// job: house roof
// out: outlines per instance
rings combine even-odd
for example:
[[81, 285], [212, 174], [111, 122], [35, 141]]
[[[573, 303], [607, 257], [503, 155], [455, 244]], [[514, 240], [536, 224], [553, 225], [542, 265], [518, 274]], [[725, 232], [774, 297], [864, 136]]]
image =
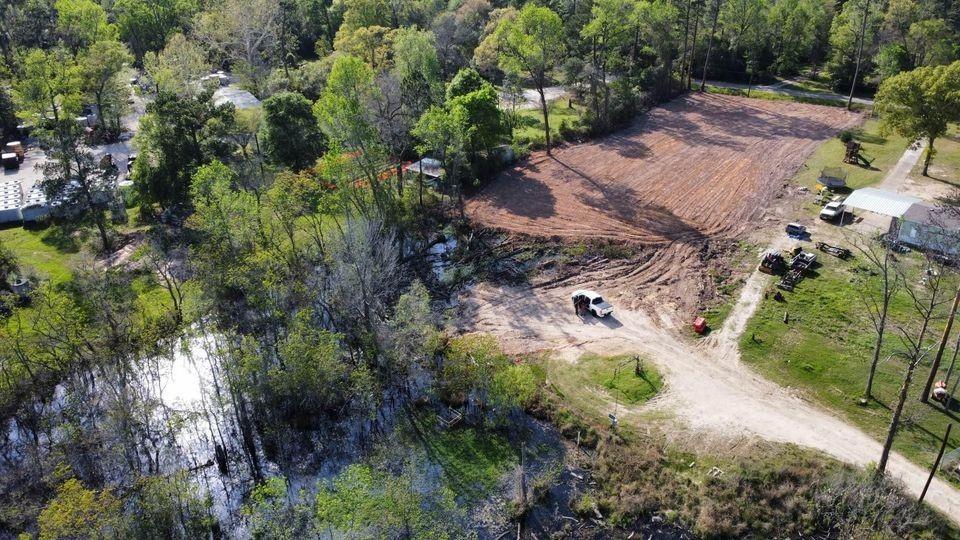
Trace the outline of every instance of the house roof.
[[922, 203], [918, 203], [912, 205], [903, 215], [904, 220], [925, 225], [930, 225], [940, 227], [945, 229], [960, 230], [960, 209], [949, 209], [942, 207], [938, 207]]
[[443, 170], [441, 167], [441, 163], [439, 160], [432, 158], [426, 157], [418, 161], [410, 164], [406, 170], [416, 173], [422, 172], [425, 176], [436, 178], [443, 176]]
[[260, 101], [251, 93], [236, 86], [230, 85], [231, 86], [222, 87], [216, 90], [213, 95], [213, 101], [218, 106], [228, 102], [233, 103], [236, 109], [247, 109], [256, 107], [260, 105]]
[[855, 191], [844, 200], [844, 205], [849, 208], [855, 208], [893, 217], [899, 218], [903, 216], [911, 206], [923, 202], [918, 198], [876, 188], [863, 188]]

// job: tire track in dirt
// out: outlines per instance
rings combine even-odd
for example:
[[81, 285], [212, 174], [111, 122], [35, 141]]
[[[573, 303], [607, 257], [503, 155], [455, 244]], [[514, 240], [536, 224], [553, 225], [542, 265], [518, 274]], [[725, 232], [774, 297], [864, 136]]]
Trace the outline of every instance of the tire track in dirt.
[[[461, 297], [458, 326], [461, 330], [487, 332], [497, 336], [508, 354], [550, 350], [574, 366], [581, 355], [589, 352], [606, 355], [638, 353], [657, 364], [666, 382], [665, 390], [641, 410], [661, 410], [672, 414], [679, 428], [693, 435], [708, 433], [719, 439], [759, 438], [780, 443], [790, 443], [818, 450], [849, 464], [864, 467], [880, 458], [881, 445], [875, 439], [788, 389], [767, 380], [742, 363], [737, 342], [769, 284], [770, 277], [755, 271], [744, 285], [741, 295], [723, 327], [707, 339], [694, 343], [679, 337], [678, 328], [654, 318], [649, 310], [632, 310], [617, 304], [614, 317], [603, 320], [576, 317], [569, 304], [568, 289], [516, 288], [479, 284]], [[960, 526], [960, 491], [936, 477], [929, 488], [926, 501]], [[916, 496], [921, 491], [928, 472], [896, 453], [891, 454], [887, 473], [903, 482], [907, 490]], [[634, 415], [626, 414], [622, 421], [635, 421]]]
[[[552, 157], [538, 151], [500, 176], [467, 202], [467, 214], [479, 226], [534, 236], [634, 244], [646, 251], [628, 270], [616, 262], [604, 261], [585, 271], [586, 281], [596, 281], [634, 306], [639, 296], [657, 304], [664, 300], [686, 315], [698, 308], [701, 294], [706, 288], [704, 260], [711, 252], [706, 243], [743, 236], [777, 197], [784, 184], [822, 141], [862, 120], [861, 116], [839, 108], [708, 94], [689, 94], [650, 111], [627, 129], [587, 143], [554, 149]], [[550, 286], [566, 286], [562, 280]]]

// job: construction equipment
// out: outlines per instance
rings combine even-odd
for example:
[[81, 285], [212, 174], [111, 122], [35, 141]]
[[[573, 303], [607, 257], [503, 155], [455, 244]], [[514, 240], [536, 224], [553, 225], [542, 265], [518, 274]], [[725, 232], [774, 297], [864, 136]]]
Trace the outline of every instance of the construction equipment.
[[846, 259], [851, 255], [851, 251], [848, 249], [836, 246], [831, 245], [824, 242], [816, 242], [816, 248], [819, 250], [841, 259]]
[[781, 274], [787, 269], [787, 265], [783, 255], [775, 251], [769, 251], [763, 254], [759, 268], [759, 271], [769, 274]]
[[802, 279], [804, 275], [816, 261], [816, 254], [800, 250], [793, 258], [791, 262], [789, 271], [783, 275], [776, 287], [789, 291], [793, 291], [795, 287]]

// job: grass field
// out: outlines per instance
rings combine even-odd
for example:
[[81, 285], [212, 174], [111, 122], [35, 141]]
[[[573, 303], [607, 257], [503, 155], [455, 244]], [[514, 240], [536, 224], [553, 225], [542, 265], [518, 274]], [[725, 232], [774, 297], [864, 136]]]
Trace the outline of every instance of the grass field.
[[[543, 116], [540, 109], [517, 109], [517, 124], [513, 134], [514, 141], [523, 144], [529, 143], [538, 144], [544, 144]], [[552, 137], [559, 140], [559, 130], [562, 121], [572, 127], [577, 126], [584, 110], [583, 106], [576, 104], [570, 109], [567, 99], [559, 99], [548, 103], [549, 117]]]
[[843, 163], [844, 145], [838, 138], [832, 138], [820, 146], [810, 157], [794, 178], [793, 183], [813, 188], [816, 183], [821, 170], [826, 167], [841, 167], [847, 174], [847, 184], [850, 189], [857, 189], [879, 183], [887, 173], [897, 162], [910, 143], [907, 139], [895, 134], [881, 135], [879, 131], [879, 121], [869, 120], [860, 128], [852, 130], [856, 139], [862, 143], [863, 154], [873, 161], [870, 169]]
[[412, 418], [423, 437], [422, 445], [429, 459], [441, 466], [448, 483], [454, 492], [469, 499], [479, 499], [497, 486], [500, 479], [517, 461], [517, 452], [510, 445], [506, 438], [495, 432], [462, 425], [447, 429], [439, 429], [433, 410], [419, 410]]
[[41, 278], [50, 279], [53, 284], [60, 284], [69, 280], [71, 275], [70, 266], [73, 260], [79, 256], [80, 248], [77, 242], [64, 233], [60, 228], [52, 227], [41, 229], [25, 229], [19, 226], [0, 230], [0, 242], [13, 252], [16, 256], [20, 265], [25, 269], [34, 269]]
[[[14, 253], [22, 271], [29, 275], [33, 274], [42, 281], [47, 281], [56, 288], [68, 283], [72, 278], [74, 266], [89, 252], [90, 230], [71, 231], [55, 224], [41, 228], [33, 228], [13, 227], [0, 229], [0, 242]], [[137, 304], [143, 314], [152, 317], [158, 317], [171, 308], [172, 304], [167, 292], [153, 275], [139, 271], [130, 284], [137, 296]], [[123, 232], [133, 232], [139, 228], [133, 227], [124, 227]]]
[[[747, 89], [725, 87], [706, 85], [706, 92], [708, 93], [748, 97], [773, 101], [787, 101], [837, 107], [845, 107], [847, 103], [834, 99], [790, 95], [784, 93], [752, 89], [747, 96]], [[851, 110], [860, 111], [864, 109], [863, 105], [855, 103], [851, 105]], [[792, 86], [788, 85], [784, 88], [789, 88]]]
[[[946, 136], [935, 141], [935, 153], [929, 168], [929, 174], [930, 178], [955, 186], [960, 187], [960, 126], [952, 124]], [[912, 172], [912, 176], [919, 177], [922, 173], [923, 160], [921, 158]]]
[[[652, 363], [641, 360], [643, 371], [642, 376], [637, 376], [634, 371], [635, 366], [632, 355], [622, 355], [605, 357], [589, 354], [580, 357], [575, 365], [557, 358], [546, 360], [547, 379], [553, 384], [566, 405], [579, 412], [592, 421], [604, 420], [611, 411], [611, 404], [618, 400], [621, 405], [634, 406], [639, 405], [651, 399], [662, 387], [661, 375]], [[623, 366], [617, 371], [619, 365]]]
[[[891, 304], [891, 316], [894, 322], [890, 325], [874, 384], [875, 400], [864, 406], [857, 404], [864, 390], [875, 337], [864, 306], [857, 292], [875, 285], [879, 277], [869, 275], [863, 263], [854, 259], [846, 262], [824, 255], [815, 276], [805, 280], [781, 303], [770, 298], [762, 301], [755, 316], [749, 322], [740, 344], [743, 359], [771, 379], [791, 388], [799, 389], [808, 396], [840, 413], [856, 425], [880, 441], [885, 436], [905, 369], [905, 363], [890, 355], [902, 347], [896, 327], [901, 324], [911, 325], [915, 318], [908, 298], [901, 292]], [[946, 415], [939, 406], [924, 405], [917, 400], [930, 367], [928, 360], [917, 368], [906, 406], [902, 427], [894, 448], [923, 466], [932, 463], [945, 428], [956, 412]], [[928, 345], [939, 338], [945, 321], [941, 318], [935, 321], [926, 341]], [[918, 256], [908, 258], [915, 280], [920, 268]], [[944, 378], [952, 355], [952, 347], [946, 354], [940, 378]], [[954, 433], [950, 442], [952, 449], [960, 445], [960, 433]], [[783, 322], [784, 311], [789, 313], [789, 325]], [[951, 298], [953, 288], [948, 288], [944, 297]], [[942, 305], [940, 316], [944, 314], [949, 305]]]

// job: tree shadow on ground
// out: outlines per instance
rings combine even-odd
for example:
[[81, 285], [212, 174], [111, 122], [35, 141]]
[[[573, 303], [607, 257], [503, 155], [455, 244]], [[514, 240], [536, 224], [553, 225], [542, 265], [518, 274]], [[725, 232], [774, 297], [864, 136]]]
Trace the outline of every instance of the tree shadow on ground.
[[83, 233], [75, 228], [56, 225], [51, 225], [41, 235], [40, 239], [43, 244], [53, 247], [60, 253], [74, 254], [79, 252], [82, 243], [82, 239], [77, 237]]
[[539, 171], [539, 167], [528, 159], [512, 169], [505, 172], [495, 182], [509, 182], [510, 190], [489, 189], [481, 191], [476, 198], [480, 201], [520, 217], [530, 219], [545, 219], [556, 215], [556, 198], [551, 189], [548, 185], [531, 174]]
[[636, 190], [622, 183], [607, 182], [592, 177], [555, 156], [551, 156], [552, 160], [586, 184], [584, 191], [575, 195], [579, 202], [588, 207], [596, 209], [598, 214], [611, 214], [619, 220], [628, 224], [669, 240], [686, 241], [700, 241], [706, 237], [697, 229], [666, 208], [643, 199]]

